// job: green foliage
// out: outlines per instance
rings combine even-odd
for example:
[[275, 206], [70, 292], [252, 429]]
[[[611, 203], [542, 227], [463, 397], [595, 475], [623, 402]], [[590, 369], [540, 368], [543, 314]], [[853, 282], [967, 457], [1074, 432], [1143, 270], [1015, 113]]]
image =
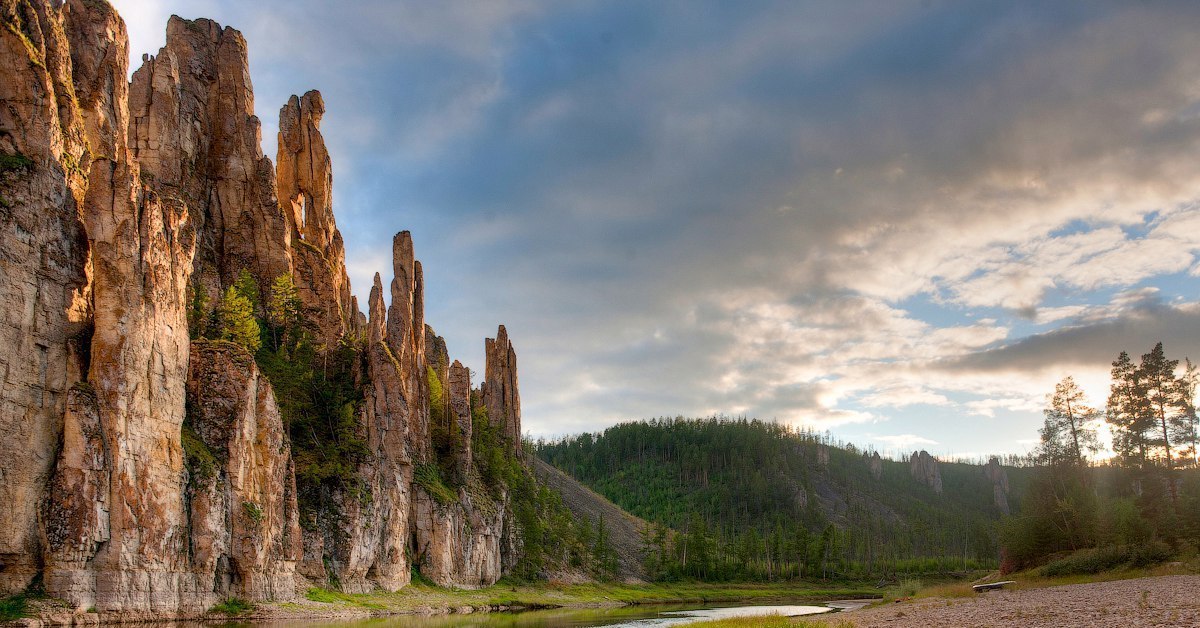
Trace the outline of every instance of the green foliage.
[[326, 354], [317, 352], [308, 336], [302, 333], [295, 341], [281, 344], [276, 350], [264, 345], [256, 355], [257, 365], [272, 383], [281, 412], [290, 434], [302, 515], [325, 513], [336, 504], [335, 494], [343, 491], [367, 499], [357, 475], [357, 467], [371, 455], [358, 417], [364, 394], [354, 375], [363, 369], [361, 343], [355, 338], [345, 338], [336, 349]]
[[1170, 560], [1174, 554], [1170, 547], [1160, 541], [1136, 546], [1106, 546], [1078, 551], [1049, 563], [1038, 571], [1039, 575], [1046, 577], [1053, 577], [1094, 574], [1120, 568], [1143, 568], [1153, 566]]
[[239, 272], [232, 286], [233, 289], [250, 303], [252, 313], [257, 312], [261, 303], [260, 290], [257, 281], [247, 269], [243, 268]]
[[185, 463], [189, 473], [190, 481], [196, 482], [198, 486], [206, 486], [217, 476], [220, 466], [216, 457], [194, 430], [189, 423], [185, 422], [182, 429], [182, 444], [185, 455]]
[[254, 605], [243, 599], [235, 597], [231, 597], [212, 607], [209, 612], [224, 614], [230, 616], [242, 615], [254, 609]]
[[264, 513], [259, 505], [252, 501], [246, 501], [242, 503], [243, 510], [247, 517], [256, 524], [261, 523], [264, 517]]
[[1085, 394], [1069, 375], [1056, 385], [1055, 392], [1050, 398], [1050, 406], [1044, 410], [1045, 417], [1044, 426], [1040, 431], [1041, 443], [1038, 449], [1038, 454], [1045, 465], [1081, 465], [1086, 463], [1088, 456], [1098, 451], [1100, 447], [1096, 432], [1095, 425], [1101, 415], [1099, 411], [1086, 404]]
[[29, 158], [19, 153], [8, 153], [0, 152], [0, 175], [6, 174], [10, 172], [16, 172], [28, 170], [33, 167], [33, 161]]
[[[678, 418], [619, 424], [600, 434], [585, 434], [535, 446], [536, 455], [575, 477], [626, 510], [661, 527], [644, 538], [643, 562], [653, 580], [774, 580], [798, 577], [876, 577], [896, 574], [957, 571], [995, 565], [997, 546], [995, 524], [1000, 514], [992, 503], [993, 487], [976, 465], [941, 463], [944, 494], [935, 494], [913, 481], [905, 462], [883, 461], [883, 476], [876, 481], [861, 453], [813, 434], [773, 423], [742, 419], [686, 419]], [[840, 509], [836, 526], [828, 519], [820, 501], [833, 500]], [[818, 464], [817, 450], [823, 447], [829, 452], [828, 465]], [[1019, 484], [1024, 471], [1009, 468], [1010, 480]]]
[[217, 318], [219, 326], [219, 339], [229, 341], [244, 347], [253, 355], [261, 346], [261, 331], [258, 323], [254, 316], [254, 309], [252, 301], [232, 285], [226, 291], [217, 309]]
[[278, 349], [281, 342], [286, 342], [302, 332], [302, 304], [292, 277], [288, 274], [281, 274], [272, 281], [267, 307], [267, 321], [271, 332], [274, 348]]
[[421, 464], [414, 469], [413, 478], [415, 483], [426, 491], [435, 501], [444, 506], [452, 505], [458, 502], [457, 494], [444, 482], [438, 464]]
[[0, 599], [0, 621], [14, 621], [26, 617], [28, 613], [28, 595], [21, 593], [6, 598]]
[[193, 281], [189, 288], [191, 295], [187, 318], [189, 337], [193, 340], [208, 337], [210, 318], [209, 307], [209, 297], [206, 289], [198, 282]]

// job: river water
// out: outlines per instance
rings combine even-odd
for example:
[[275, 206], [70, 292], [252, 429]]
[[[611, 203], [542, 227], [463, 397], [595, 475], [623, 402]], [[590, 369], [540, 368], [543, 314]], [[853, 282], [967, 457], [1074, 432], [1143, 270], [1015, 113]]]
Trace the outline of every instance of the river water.
[[558, 609], [530, 611], [428, 616], [395, 616], [375, 619], [331, 622], [300, 622], [253, 624], [253, 628], [461, 628], [470, 627], [493, 628], [505, 627], [524, 628], [578, 628], [604, 626], [612, 628], [632, 628], [677, 626], [709, 619], [763, 615], [797, 616], [835, 611], [831, 606], [795, 605], [718, 606], [717, 605], [653, 605], [597, 609]]

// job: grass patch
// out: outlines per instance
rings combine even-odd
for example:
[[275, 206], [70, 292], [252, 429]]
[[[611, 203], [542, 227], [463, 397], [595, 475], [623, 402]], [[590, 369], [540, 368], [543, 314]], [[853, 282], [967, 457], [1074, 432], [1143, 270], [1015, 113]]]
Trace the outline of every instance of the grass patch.
[[376, 610], [387, 610], [387, 606], [371, 598], [379, 596], [396, 594], [351, 594], [320, 588], [310, 588], [306, 593], [306, 598], [310, 601]]
[[27, 616], [28, 612], [28, 596], [23, 593], [0, 599], [0, 621], [13, 621]]
[[233, 597], [225, 600], [211, 608], [209, 612], [224, 614], [230, 616], [234, 616], [244, 614], [254, 609], [254, 605], [244, 599]]

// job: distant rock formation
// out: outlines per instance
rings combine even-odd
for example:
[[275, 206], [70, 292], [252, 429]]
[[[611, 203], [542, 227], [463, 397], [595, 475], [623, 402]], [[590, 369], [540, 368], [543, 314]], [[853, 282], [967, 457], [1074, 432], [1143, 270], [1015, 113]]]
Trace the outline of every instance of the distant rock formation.
[[822, 467], [828, 467], [830, 460], [829, 446], [819, 442], [816, 447], [816, 454], [817, 464]]
[[522, 452], [520, 400], [518, 389], [517, 364], [516, 354], [509, 339], [504, 325], [500, 325], [495, 339], [485, 339], [485, 380], [482, 385], [481, 394], [484, 406], [488, 409], [489, 419], [512, 444], [516, 452]]
[[865, 452], [863, 454], [864, 461], [867, 463], [869, 471], [873, 479], [877, 481], [881, 479], [882, 475], [882, 459], [877, 451], [874, 451], [869, 454]]
[[910, 473], [915, 480], [933, 489], [935, 493], [942, 493], [942, 480], [938, 461], [925, 450], [912, 453], [910, 460]]
[[996, 457], [991, 457], [988, 462], [983, 468], [983, 472], [985, 476], [993, 485], [993, 497], [994, 503], [1001, 513], [1006, 515], [1011, 514], [1008, 500], [1009, 488], [1009, 483], [1007, 473]]
[[[238, 31], [207, 20], [169, 19], [165, 45], [127, 80], [128, 40], [122, 18], [103, 0], [31, 0], [0, 4], [0, 258], [0, 361], [0, 596], [20, 591], [40, 575], [47, 592], [81, 609], [167, 614], [207, 609], [222, 599], [287, 600], [315, 582], [354, 592], [405, 587], [415, 566], [440, 585], [470, 587], [494, 584], [520, 557], [521, 539], [504, 486], [485, 486], [470, 461], [473, 407], [469, 372], [424, 322], [424, 280], [408, 231], [394, 237], [390, 304], [376, 275], [365, 317], [351, 293], [332, 205], [332, 164], [319, 127], [326, 106], [316, 90], [290, 99], [280, 111], [277, 169], [263, 153], [248, 68], [246, 41]], [[265, 320], [273, 281], [292, 278], [302, 326], [323, 365], [342, 357], [356, 397], [338, 406], [357, 447], [338, 469], [341, 483], [314, 484], [296, 472], [306, 453], [293, 442], [274, 386], [244, 346], [189, 334], [189, 314], [208, 321], [222, 294], [247, 273], [262, 296], [255, 314]], [[511, 444], [510, 455], [520, 450], [520, 409], [515, 352], [503, 326], [489, 341], [481, 403]], [[457, 494], [441, 485], [433, 459], [429, 369], [442, 387]]]

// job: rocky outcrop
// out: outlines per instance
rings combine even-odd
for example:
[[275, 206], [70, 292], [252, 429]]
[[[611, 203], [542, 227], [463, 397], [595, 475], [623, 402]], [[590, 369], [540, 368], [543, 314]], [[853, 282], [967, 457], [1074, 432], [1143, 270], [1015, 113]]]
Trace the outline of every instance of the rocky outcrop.
[[[262, 153], [243, 36], [211, 21], [170, 18], [165, 46], [126, 81], [128, 47], [124, 24], [109, 5], [91, 0], [0, 2], [0, 198], [0, 419], [0, 595], [21, 590], [41, 574], [47, 592], [80, 609], [166, 614], [202, 610], [229, 596], [255, 601], [288, 599], [312, 581], [353, 591], [406, 586], [415, 565], [440, 584], [473, 587], [494, 583], [519, 557], [520, 540], [504, 486], [485, 486], [473, 462], [470, 373], [424, 323], [423, 277], [408, 231], [394, 238], [390, 305], [377, 275], [366, 319], [352, 296], [332, 207], [332, 166], [319, 126], [325, 105], [316, 91], [291, 99], [280, 112], [279, 171]], [[316, 361], [324, 365], [348, 355], [339, 373], [351, 393], [333, 409], [356, 444], [336, 482], [297, 484], [297, 457], [271, 378], [283, 367], [258, 366], [243, 346], [189, 335], [188, 310], [212, 305], [246, 271], [264, 296], [255, 314], [266, 319], [272, 283], [291, 276]], [[485, 387], [491, 415], [519, 451], [520, 423], [515, 356], [503, 326], [489, 348]], [[431, 441], [429, 366], [444, 389], [444, 416], [451, 438], [441, 461]], [[295, 350], [304, 336], [272, 322], [273, 359], [295, 360], [277, 340], [285, 335]], [[456, 489], [440, 490], [439, 463]], [[278, 382], [308, 381], [302, 370]]]
[[344, 261], [344, 243], [335, 223], [332, 205], [332, 164], [319, 127], [325, 108], [320, 93], [314, 90], [299, 97], [293, 95], [280, 112], [276, 180], [278, 200], [299, 245], [293, 251], [294, 272], [299, 296], [305, 308], [305, 319], [311, 322], [317, 335], [325, 346], [334, 347], [343, 334], [356, 324], [357, 307], [352, 298]]
[[144, 175], [162, 195], [178, 198], [190, 208], [199, 238], [194, 270], [199, 284], [217, 298], [221, 286], [229, 285], [244, 268], [265, 284], [275, 277], [292, 272], [293, 229], [276, 200], [274, 167], [261, 150], [261, 123], [254, 113], [254, 99], [248, 66], [247, 43], [240, 32], [205, 19], [190, 21], [173, 16], [168, 21], [166, 43], [156, 56], [144, 56], [142, 65], [133, 75], [129, 90], [129, 146]]
[[1002, 514], [1007, 515], [1011, 514], [1008, 498], [1009, 490], [1009, 483], [1007, 474], [1005, 470], [1000, 464], [999, 458], [991, 457], [988, 462], [983, 468], [984, 476], [992, 483], [993, 489], [993, 503]]
[[912, 453], [910, 460], [910, 473], [916, 481], [929, 487], [936, 493], [942, 493], [942, 481], [938, 461], [925, 450]]
[[872, 478], [877, 481], [881, 480], [883, 466], [882, 459], [877, 451], [874, 451], [869, 454], [864, 452], [863, 456]]
[[490, 421], [509, 442], [518, 454], [522, 452], [520, 402], [518, 386], [516, 353], [509, 339], [504, 325], [500, 325], [495, 339], [485, 339], [485, 379], [481, 386], [481, 396]]
[[231, 343], [212, 341], [192, 343], [188, 391], [189, 423], [184, 433], [189, 475], [188, 488], [191, 566], [205, 592], [212, 591], [214, 601], [234, 596], [250, 600], [286, 600], [295, 596], [295, 568], [302, 554], [295, 479], [289, 440], [271, 386], [244, 348]]
[[448, 399], [449, 419], [452, 423], [454, 443], [453, 448], [456, 472], [459, 478], [470, 478], [472, 469], [472, 451], [471, 444], [473, 432], [473, 421], [470, 396], [471, 388], [469, 370], [456, 359], [447, 371], [448, 385], [446, 391]]

